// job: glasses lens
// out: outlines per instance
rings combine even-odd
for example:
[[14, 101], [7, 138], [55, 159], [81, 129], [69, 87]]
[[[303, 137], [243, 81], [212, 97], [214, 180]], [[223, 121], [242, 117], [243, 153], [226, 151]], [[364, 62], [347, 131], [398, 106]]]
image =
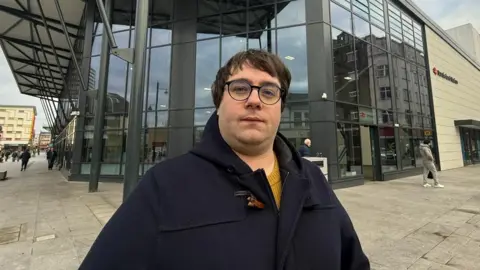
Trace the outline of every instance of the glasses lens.
[[262, 86], [259, 91], [261, 101], [266, 104], [273, 104], [277, 102], [280, 98], [280, 94], [281, 92], [279, 88], [277, 86], [273, 85], [264, 85], [266, 86]]
[[239, 100], [243, 100], [247, 99], [250, 94], [251, 90], [251, 86], [248, 83], [240, 81], [233, 81], [229, 86], [229, 92], [233, 99]]

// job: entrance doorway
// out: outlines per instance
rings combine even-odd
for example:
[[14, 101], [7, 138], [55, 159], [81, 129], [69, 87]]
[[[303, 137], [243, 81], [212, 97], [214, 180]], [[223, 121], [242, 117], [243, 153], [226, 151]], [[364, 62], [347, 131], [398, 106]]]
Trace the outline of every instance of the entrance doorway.
[[378, 127], [374, 126], [360, 126], [361, 138], [362, 160], [362, 165], [363, 173], [365, 180], [376, 181], [382, 181], [381, 162]]
[[460, 128], [460, 132], [462, 144], [462, 153], [464, 164], [464, 166], [480, 163], [480, 131], [472, 129], [464, 128]]

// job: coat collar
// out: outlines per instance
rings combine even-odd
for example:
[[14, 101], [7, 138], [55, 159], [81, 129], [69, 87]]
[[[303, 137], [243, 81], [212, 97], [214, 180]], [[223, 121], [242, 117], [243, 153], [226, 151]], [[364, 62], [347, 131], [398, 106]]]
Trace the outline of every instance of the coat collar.
[[[216, 110], [209, 119], [205, 127], [201, 141], [190, 151], [192, 153], [205, 159], [235, 174], [240, 175], [251, 173], [252, 171], [249, 166], [238, 157], [223, 138], [220, 132], [218, 124], [218, 116]], [[281, 133], [277, 132], [274, 144], [274, 149], [281, 168], [287, 170], [291, 173], [299, 174], [302, 170], [302, 163], [301, 158], [295, 149]]]

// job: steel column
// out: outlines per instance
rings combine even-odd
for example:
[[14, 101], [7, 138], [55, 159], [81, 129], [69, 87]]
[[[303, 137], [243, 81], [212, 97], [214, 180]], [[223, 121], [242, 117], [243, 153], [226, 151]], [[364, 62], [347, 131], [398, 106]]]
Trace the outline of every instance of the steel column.
[[[98, 10], [101, 18], [104, 23], [104, 24], [108, 24], [110, 18], [110, 12], [108, 8], [106, 7], [106, 3], [104, 7], [102, 0], [96, 0]], [[109, 41], [112, 48], [112, 49], [117, 48], [117, 45], [111, 29], [109, 25], [103, 28], [103, 30], [106, 35], [107, 36]], [[109, 13], [107, 16], [107, 12]], [[140, 1], [142, 0], [137, 0]]]
[[142, 117], [143, 108], [145, 68], [148, 22], [149, 0], [137, 0], [136, 12], [134, 56], [133, 73], [130, 100], [130, 105], [128, 113], [128, 129], [126, 147], [126, 159], [124, 179], [124, 188], [123, 199], [125, 200], [129, 196], [136, 186], [139, 178], [139, 169], [140, 153], [139, 149], [141, 141]]
[[[89, 192], [96, 192], [98, 189], [98, 181], [101, 171], [101, 160], [103, 149], [103, 135], [105, 111], [105, 105], [108, 81], [108, 74], [110, 55], [110, 49], [106, 31], [103, 31], [100, 57], [99, 78], [99, 85], [97, 95], [96, 106], [94, 118], [93, 144], [89, 183]], [[109, 16], [111, 16], [113, 9], [113, 0], [105, 0], [105, 6]]]

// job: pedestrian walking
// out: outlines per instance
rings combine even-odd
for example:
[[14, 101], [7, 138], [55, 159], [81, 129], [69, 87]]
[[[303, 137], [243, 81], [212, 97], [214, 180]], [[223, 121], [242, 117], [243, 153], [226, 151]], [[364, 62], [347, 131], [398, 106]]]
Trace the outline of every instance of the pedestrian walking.
[[48, 170], [52, 170], [58, 155], [56, 150], [54, 148], [50, 148], [47, 153], [48, 166]]
[[21, 171], [25, 171], [27, 168], [28, 163], [31, 156], [30, 152], [28, 148], [26, 148], [20, 155], [19, 159], [21, 159]]
[[211, 91], [216, 110], [206, 124], [201, 141], [187, 154], [161, 162], [148, 171], [138, 185], [107, 223], [94, 243], [79, 269], [83, 270], [98, 269], [187, 269], [272, 270], [328, 269], [359, 270], [370, 269], [369, 261], [365, 255], [350, 219], [318, 166], [300, 157], [294, 146], [278, 131], [282, 112], [285, 107], [291, 79], [290, 72], [278, 56], [265, 51], [251, 49], [236, 54], [218, 72]]
[[431, 144], [430, 140], [426, 139], [428, 140], [424, 140], [423, 144], [420, 144], [420, 153], [422, 157], [423, 167], [423, 186], [426, 187], [431, 187], [427, 180], [430, 172], [434, 182], [434, 187], [438, 188], [442, 188], [445, 186], [441, 184], [440, 184], [438, 180], [438, 176], [435, 164], [435, 161], [432, 153], [430, 144]]

